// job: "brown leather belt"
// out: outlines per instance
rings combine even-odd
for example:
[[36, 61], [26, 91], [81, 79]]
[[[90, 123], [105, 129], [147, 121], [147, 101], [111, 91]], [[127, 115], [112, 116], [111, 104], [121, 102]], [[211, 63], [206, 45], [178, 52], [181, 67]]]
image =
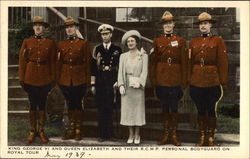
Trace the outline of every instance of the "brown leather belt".
[[32, 62], [38, 65], [45, 65], [49, 63], [47, 61], [33, 60], [28, 60], [28, 62]]
[[180, 60], [175, 58], [170, 58], [170, 57], [166, 59], [165, 58], [163, 59], [164, 58], [159, 59], [159, 62], [167, 63], [172, 64], [172, 63], [175, 64], [180, 64]]
[[64, 61], [61, 63], [71, 65], [81, 65], [85, 63], [82, 61]]

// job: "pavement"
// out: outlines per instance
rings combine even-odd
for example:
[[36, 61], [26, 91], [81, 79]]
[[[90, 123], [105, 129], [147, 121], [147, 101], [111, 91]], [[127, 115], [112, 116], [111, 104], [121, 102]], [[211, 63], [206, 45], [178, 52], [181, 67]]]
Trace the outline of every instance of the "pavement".
[[[88, 137], [82, 138], [84, 139], [80, 141], [70, 140], [66, 140], [68, 141], [61, 140], [61, 137], [52, 137], [54, 138], [50, 138], [50, 143], [62, 145], [66, 144], [67, 145], [72, 145], [91, 146], [136, 146], [138, 145], [131, 144], [127, 144], [125, 139], [113, 139], [110, 141], [99, 142], [98, 139], [99, 138]], [[216, 134], [215, 137], [216, 137], [216, 141], [221, 145], [219, 146], [226, 146], [224, 147], [231, 146], [239, 146], [239, 134]], [[141, 139], [141, 143], [139, 146], [158, 146], [160, 145], [156, 145], [156, 141], [149, 140], [145, 140]], [[194, 146], [194, 143], [182, 143], [182, 146]], [[167, 145], [163, 145], [164, 147], [168, 146], [171, 147], [174, 145], [168, 144]]]

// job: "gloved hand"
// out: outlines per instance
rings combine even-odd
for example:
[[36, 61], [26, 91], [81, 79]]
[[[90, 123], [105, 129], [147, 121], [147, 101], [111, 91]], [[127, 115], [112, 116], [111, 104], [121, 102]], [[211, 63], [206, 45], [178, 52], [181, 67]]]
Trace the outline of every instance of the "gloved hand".
[[96, 91], [95, 86], [91, 86], [91, 91], [94, 96], [96, 93]]
[[126, 91], [125, 93], [125, 89], [124, 86], [120, 86], [119, 91], [121, 95], [125, 95]]
[[117, 88], [118, 87], [118, 83], [116, 81], [115, 84], [114, 83], [113, 88]]

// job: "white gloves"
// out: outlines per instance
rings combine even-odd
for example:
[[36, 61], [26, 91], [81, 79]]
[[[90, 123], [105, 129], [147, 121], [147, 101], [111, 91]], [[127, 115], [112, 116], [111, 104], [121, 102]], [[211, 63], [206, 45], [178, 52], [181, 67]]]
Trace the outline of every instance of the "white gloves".
[[92, 94], [95, 95], [96, 91], [95, 86], [92, 86], [91, 89]]
[[118, 83], [116, 81], [115, 84], [114, 83], [113, 88], [117, 88], [118, 87]]
[[125, 95], [126, 91], [125, 93], [125, 89], [124, 86], [120, 86], [119, 89], [119, 91], [121, 95]]

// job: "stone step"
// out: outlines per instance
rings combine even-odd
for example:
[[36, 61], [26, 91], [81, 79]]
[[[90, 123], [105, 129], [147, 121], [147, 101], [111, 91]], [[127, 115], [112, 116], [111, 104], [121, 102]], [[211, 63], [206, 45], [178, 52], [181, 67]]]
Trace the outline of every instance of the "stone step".
[[8, 98], [8, 110], [11, 111], [15, 111], [20, 110], [20, 111], [24, 110], [28, 110], [29, 108], [29, 103], [28, 98]]
[[8, 65], [8, 75], [9, 79], [11, 76], [13, 78], [18, 77], [18, 65]]
[[9, 89], [8, 94], [8, 98], [23, 98], [27, 97], [27, 93], [24, 91], [20, 85], [14, 85], [12, 86], [8, 86], [8, 91]]
[[18, 76], [14, 77], [12, 76], [8, 78], [8, 86], [17, 86], [21, 84], [19, 84], [19, 80]]

